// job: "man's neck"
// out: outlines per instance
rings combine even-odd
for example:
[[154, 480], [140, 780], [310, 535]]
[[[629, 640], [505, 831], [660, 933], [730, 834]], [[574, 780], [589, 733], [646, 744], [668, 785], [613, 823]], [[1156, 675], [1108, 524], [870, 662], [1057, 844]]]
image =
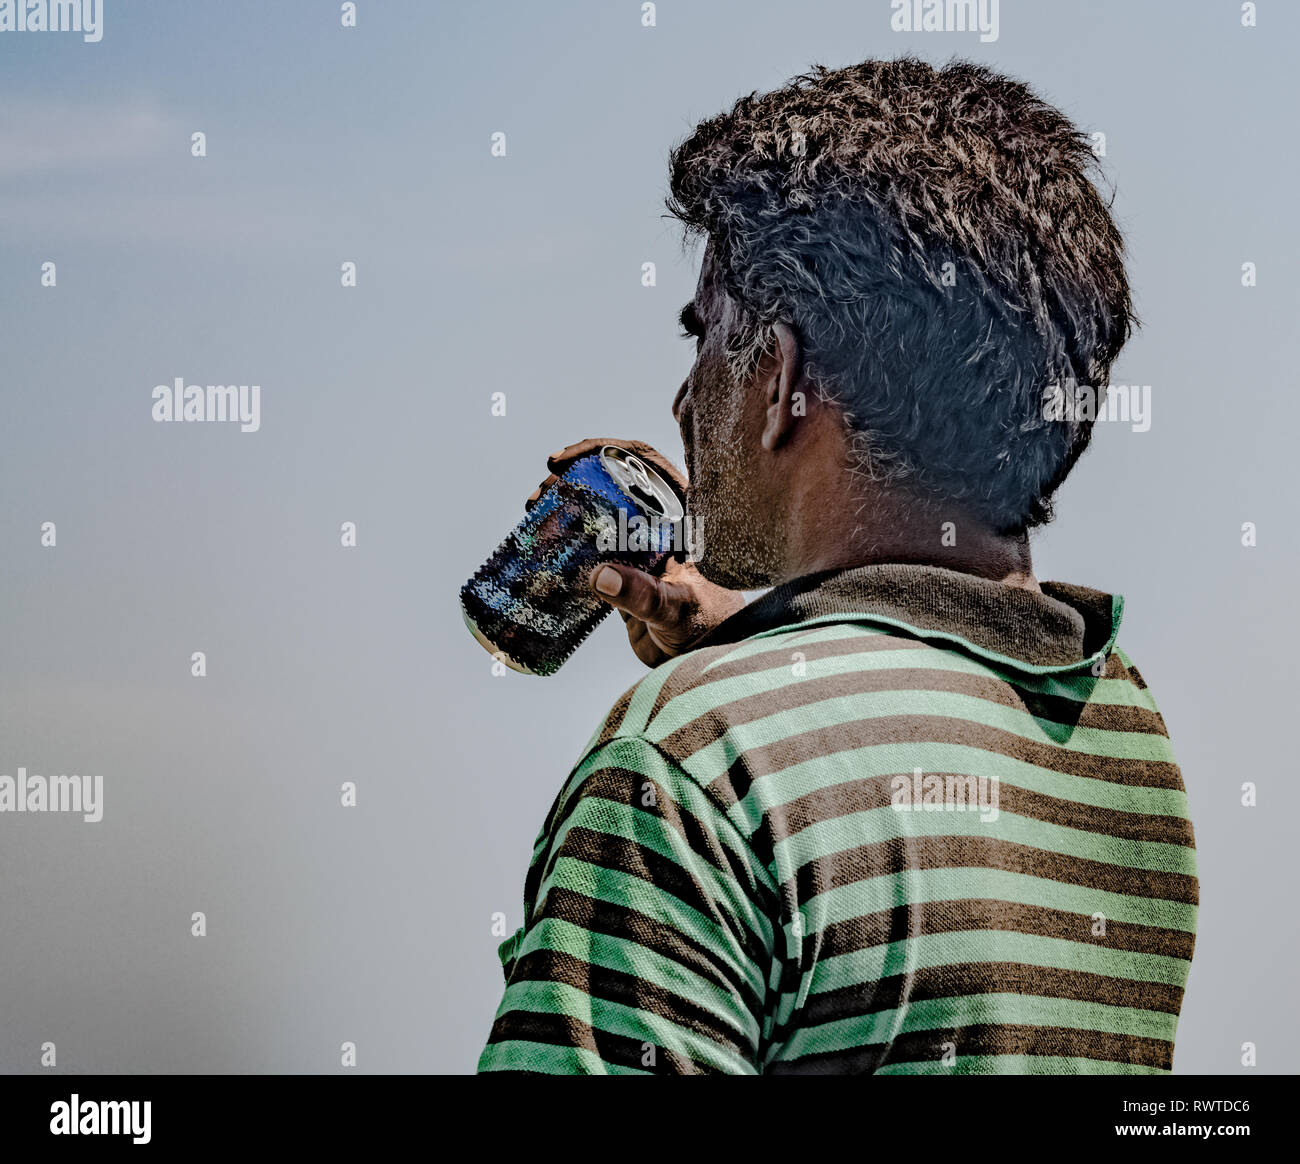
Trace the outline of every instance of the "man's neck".
[[831, 513], [825, 505], [806, 511], [817, 515], [809, 522], [792, 521], [785, 580], [822, 572], [885, 563], [936, 566], [1039, 592], [1040, 588], [1034, 573], [1028, 535], [999, 535], [962, 514], [921, 513], [917, 508], [879, 497], [856, 512]]

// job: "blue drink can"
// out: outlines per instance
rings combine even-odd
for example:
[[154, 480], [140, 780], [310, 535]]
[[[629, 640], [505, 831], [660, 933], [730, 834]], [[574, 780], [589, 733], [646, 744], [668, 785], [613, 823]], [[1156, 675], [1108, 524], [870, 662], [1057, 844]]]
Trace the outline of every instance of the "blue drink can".
[[460, 600], [465, 622], [480, 644], [506, 665], [519, 672], [543, 676], [554, 673], [612, 609], [591, 591], [588, 581], [591, 571], [602, 562], [617, 562], [652, 572], [682, 546], [684, 505], [676, 489], [640, 457], [609, 444], [577, 461], [543, 493], [531, 510], [461, 589]]

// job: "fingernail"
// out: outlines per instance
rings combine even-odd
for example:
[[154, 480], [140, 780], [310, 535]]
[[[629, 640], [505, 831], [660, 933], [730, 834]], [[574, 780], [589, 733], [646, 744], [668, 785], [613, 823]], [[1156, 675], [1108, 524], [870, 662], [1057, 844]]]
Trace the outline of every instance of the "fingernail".
[[621, 591], [623, 580], [619, 572], [609, 567], [603, 567], [595, 577], [595, 589], [599, 592], [608, 596], [617, 596]]

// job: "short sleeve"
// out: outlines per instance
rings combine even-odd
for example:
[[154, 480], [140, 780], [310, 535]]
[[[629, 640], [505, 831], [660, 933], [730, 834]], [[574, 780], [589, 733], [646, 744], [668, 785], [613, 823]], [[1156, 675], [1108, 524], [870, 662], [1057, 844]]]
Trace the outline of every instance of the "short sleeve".
[[754, 857], [735, 826], [708, 793], [649, 742], [637, 737], [615, 739], [599, 746], [575, 769], [535, 855], [525, 922], [502, 955], [509, 979], [478, 1071], [560, 1074], [653, 1073], [757, 1073], [772, 937]]

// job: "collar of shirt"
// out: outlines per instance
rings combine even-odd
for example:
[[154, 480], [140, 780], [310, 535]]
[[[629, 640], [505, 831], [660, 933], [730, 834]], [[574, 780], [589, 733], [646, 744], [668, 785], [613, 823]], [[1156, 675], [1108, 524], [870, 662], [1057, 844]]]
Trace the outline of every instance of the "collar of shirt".
[[696, 646], [704, 647], [730, 643], [790, 625], [858, 621], [895, 628], [921, 639], [946, 641], [978, 656], [1035, 673], [1067, 672], [1094, 666], [1110, 652], [1117, 636], [1124, 606], [1123, 597], [1064, 583], [1040, 582], [1041, 593], [932, 565], [877, 564], [807, 576], [774, 588], [720, 624]]

